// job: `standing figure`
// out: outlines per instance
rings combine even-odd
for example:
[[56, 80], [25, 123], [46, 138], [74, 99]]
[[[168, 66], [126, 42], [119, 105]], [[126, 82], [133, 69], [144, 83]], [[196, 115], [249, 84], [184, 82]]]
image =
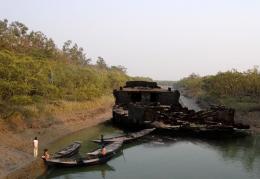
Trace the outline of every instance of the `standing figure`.
[[35, 159], [38, 155], [38, 140], [36, 136], [34, 140], [33, 139], [34, 153], [34, 154]]

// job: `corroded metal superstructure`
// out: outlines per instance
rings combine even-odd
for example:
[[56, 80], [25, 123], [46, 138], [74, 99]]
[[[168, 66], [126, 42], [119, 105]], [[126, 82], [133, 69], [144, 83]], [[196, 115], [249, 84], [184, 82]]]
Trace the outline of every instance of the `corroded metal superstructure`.
[[196, 112], [183, 106], [179, 103], [180, 95], [179, 91], [170, 88], [166, 89], [159, 87], [156, 82], [134, 81], [128, 81], [124, 87], [114, 90], [115, 104], [113, 108], [113, 122], [127, 128], [137, 127], [150, 126], [162, 129], [178, 130], [207, 131], [230, 131], [236, 129], [246, 129], [250, 126], [235, 123], [234, 118], [235, 110], [233, 109], [222, 106], [212, 106], [208, 109]]
[[173, 105], [176, 106], [180, 106], [179, 99], [181, 94], [177, 91], [172, 91], [171, 88], [166, 89], [162, 89], [162, 88], [158, 86], [156, 82], [134, 81], [128, 81], [124, 87], [120, 87], [120, 89], [116, 89], [113, 93], [115, 98], [115, 105], [113, 109], [113, 120], [115, 123], [127, 126], [127, 125], [134, 126], [139, 126], [143, 125], [147, 122], [153, 120], [153, 111], [158, 110], [156, 109], [162, 108], [169, 107]]

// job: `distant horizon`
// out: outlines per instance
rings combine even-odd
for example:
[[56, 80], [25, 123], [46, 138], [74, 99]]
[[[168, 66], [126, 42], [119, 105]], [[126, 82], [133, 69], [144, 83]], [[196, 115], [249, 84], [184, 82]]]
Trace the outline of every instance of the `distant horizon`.
[[63, 0], [50, 1], [52, 0], [38, 1], [29, 0], [19, 1], [12, 0], [6, 1], [0, 0], [2, 4], [0, 8], [0, 16], [1, 20], [6, 19], [10, 22], [14, 21], [18, 21], [25, 24], [31, 30], [42, 32], [55, 41], [60, 49], [65, 40], [71, 40], [76, 43], [85, 50], [87, 56], [95, 61], [98, 56], [102, 56], [109, 65], [121, 65], [126, 67], [129, 75], [150, 77], [154, 80], [162, 80], [175, 81], [188, 76], [193, 73], [203, 76], [216, 74], [220, 71], [225, 71], [236, 69], [239, 71], [244, 71], [260, 65], [260, 1], [252, 0], [253, 1], [233, 0], [228, 1], [222, 0], [217, 1], [197, 0], [187, 0], [183, 1], [171, 0], [164, 0], [160, 1], [150, 0], [134, 0], [128, 1], [112, 0], [108, 1], [102, 0], [98, 1], [80, 0], [75, 1]]

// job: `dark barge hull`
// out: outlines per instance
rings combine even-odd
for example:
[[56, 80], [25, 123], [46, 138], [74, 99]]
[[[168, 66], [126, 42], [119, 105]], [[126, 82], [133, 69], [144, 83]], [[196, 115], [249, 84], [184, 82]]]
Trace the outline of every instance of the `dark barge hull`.
[[[128, 81], [124, 87], [120, 87], [120, 89], [115, 89], [113, 93], [115, 98], [115, 104], [113, 107], [113, 115], [112, 122], [116, 125], [126, 130], [156, 127], [161, 134], [166, 132], [172, 135], [187, 135], [218, 138], [224, 136], [241, 136], [249, 134], [243, 131], [242, 132], [235, 129], [249, 129], [251, 126], [240, 123], [236, 123], [234, 116], [235, 116], [235, 109], [222, 106], [210, 105], [207, 109], [196, 111], [183, 106], [179, 103], [180, 97], [180, 93], [178, 90], [172, 91], [171, 88], [165, 89], [158, 86], [156, 82], [134, 81]], [[162, 129], [160, 127], [166, 127], [171, 127]]]
[[131, 123], [131, 120], [129, 120], [127, 114], [126, 116], [125, 112], [121, 113], [117, 111], [117, 108], [114, 108], [112, 122], [113, 120], [113, 123], [120, 127], [124, 129], [133, 128], [135, 129], [144, 127], [149, 128], [153, 127], [156, 128], [156, 134], [161, 134], [177, 136], [181, 137], [183, 136], [205, 138], [212, 138], [216, 139], [236, 137], [242, 137], [247, 136], [252, 134], [252, 133], [248, 126], [239, 126], [236, 129], [237, 125], [218, 125], [220, 126], [215, 125], [212, 129], [209, 124], [209, 127], [205, 127], [208, 125], [203, 124], [203, 127], [198, 127], [180, 126], [180, 124], [177, 128], [176, 126], [170, 127], [159, 127], [155, 125], [152, 123]]
[[156, 134], [160, 134], [172, 136], [177, 137], [193, 137], [209, 139], [220, 139], [245, 137], [251, 135], [251, 130], [247, 130], [231, 129], [198, 129], [194, 130], [194, 129], [183, 128], [175, 129], [157, 128], [155, 132]]

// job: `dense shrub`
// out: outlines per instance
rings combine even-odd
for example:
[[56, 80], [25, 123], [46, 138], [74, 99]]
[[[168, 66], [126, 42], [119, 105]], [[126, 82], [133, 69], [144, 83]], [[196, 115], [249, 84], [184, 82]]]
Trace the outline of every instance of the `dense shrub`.
[[45, 36], [43, 33], [31, 31], [23, 24], [19, 22], [14, 22], [10, 23], [6, 20], [0, 21], [0, 102], [17, 105], [25, 105], [33, 103], [37, 103], [44, 100], [66, 100], [79, 101], [88, 100], [108, 94], [111, 94], [113, 89], [118, 87], [124, 85], [125, 81], [132, 79], [126, 74], [126, 70], [122, 65], [109, 67], [103, 58], [99, 56], [96, 64], [91, 64], [91, 60], [86, 57], [83, 48], [79, 47], [70, 40], [65, 42], [62, 49], [58, 49], [52, 39]]
[[257, 67], [253, 68], [243, 72], [240, 72], [236, 70], [233, 70], [225, 72], [219, 72], [218, 74], [210, 76], [201, 77], [197, 75], [192, 75], [179, 81], [176, 86], [185, 88], [192, 96], [196, 96], [202, 99], [217, 102], [240, 109], [249, 109], [247, 110], [259, 108], [260, 98], [260, 73]]
[[34, 101], [34, 96], [40, 96], [49, 99], [82, 100], [87, 100], [107, 94], [112, 92], [113, 89], [123, 85], [126, 80], [130, 79], [125, 73], [116, 69], [112, 69], [108, 68], [104, 69], [100, 69], [93, 65], [85, 65], [69, 64], [59, 61], [52, 61], [45, 59], [33, 59], [33, 57], [17, 55], [12, 52], [6, 51], [0, 51], [0, 100], [23, 104], [17, 101]]

